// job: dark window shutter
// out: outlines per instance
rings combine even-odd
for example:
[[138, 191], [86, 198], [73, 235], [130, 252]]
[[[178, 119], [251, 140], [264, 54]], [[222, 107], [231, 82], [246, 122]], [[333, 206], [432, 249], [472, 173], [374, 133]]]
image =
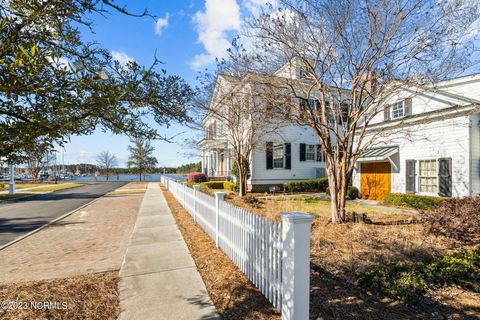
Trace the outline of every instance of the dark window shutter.
[[300, 145], [300, 161], [306, 161], [306, 144], [302, 143]]
[[317, 144], [316, 155], [316, 161], [320, 161], [319, 162], [323, 161], [322, 153], [323, 153], [322, 149], [320, 144]]
[[415, 160], [406, 160], [406, 193], [415, 193]]
[[267, 142], [266, 145], [266, 169], [273, 169], [273, 142]]
[[285, 169], [291, 169], [291, 143], [285, 143]]
[[407, 98], [404, 103], [404, 109], [405, 107], [404, 113], [405, 111], [405, 116], [409, 116], [412, 115], [412, 98]]
[[438, 160], [439, 162], [439, 195], [443, 197], [451, 197], [452, 195], [452, 159], [450, 158], [442, 158]]
[[390, 105], [385, 105], [384, 110], [384, 120], [386, 121], [390, 120], [390, 107], [391, 109]]

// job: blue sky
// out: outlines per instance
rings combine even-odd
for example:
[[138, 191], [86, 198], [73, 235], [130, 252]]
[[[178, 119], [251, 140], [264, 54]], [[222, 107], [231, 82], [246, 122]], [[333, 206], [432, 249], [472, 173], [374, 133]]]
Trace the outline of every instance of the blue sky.
[[[132, 17], [113, 12], [105, 17], [98, 15], [94, 16], [94, 34], [84, 33], [84, 39], [95, 40], [103, 47], [111, 51], [114, 58], [122, 62], [132, 59], [141, 64], [148, 65], [152, 63], [155, 51], [158, 59], [162, 61], [168, 72], [182, 76], [186, 81], [194, 85], [198, 70], [211, 67], [216, 58], [224, 56], [232, 38], [240, 29], [244, 18], [265, 4], [268, 0], [161, 0], [127, 1], [115, 1], [116, 5], [124, 3], [131, 12], [141, 12], [145, 8], [159, 19]], [[97, 130], [95, 134], [88, 136], [71, 136], [71, 142], [65, 146], [65, 162], [70, 164], [82, 162], [94, 163], [96, 154], [106, 150], [116, 154], [122, 167], [128, 159], [127, 147], [130, 139], [125, 136], [117, 136]], [[160, 166], [175, 166], [200, 160], [191, 155], [191, 150], [186, 150], [182, 145], [184, 139], [197, 134], [179, 125], [174, 125], [168, 129], [160, 128], [161, 133], [171, 136], [184, 132], [175, 139], [176, 143], [153, 141]]]

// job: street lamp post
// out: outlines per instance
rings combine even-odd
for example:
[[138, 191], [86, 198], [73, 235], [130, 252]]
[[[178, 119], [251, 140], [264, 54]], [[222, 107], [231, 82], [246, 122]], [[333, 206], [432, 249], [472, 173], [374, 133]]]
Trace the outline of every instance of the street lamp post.
[[9, 190], [9, 195], [14, 195], [15, 193], [15, 184], [14, 169], [14, 165], [10, 164], [10, 173]]

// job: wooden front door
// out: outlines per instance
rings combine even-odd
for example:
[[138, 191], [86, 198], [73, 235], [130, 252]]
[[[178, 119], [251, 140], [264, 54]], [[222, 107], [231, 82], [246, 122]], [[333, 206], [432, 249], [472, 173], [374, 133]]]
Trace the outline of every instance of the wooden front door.
[[370, 163], [361, 163], [361, 193], [363, 199], [378, 200], [383, 200], [385, 194], [390, 193], [391, 187], [391, 166], [389, 162], [374, 162]]
[[220, 176], [224, 176], [224, 154], [221, 154], [220, 157]]

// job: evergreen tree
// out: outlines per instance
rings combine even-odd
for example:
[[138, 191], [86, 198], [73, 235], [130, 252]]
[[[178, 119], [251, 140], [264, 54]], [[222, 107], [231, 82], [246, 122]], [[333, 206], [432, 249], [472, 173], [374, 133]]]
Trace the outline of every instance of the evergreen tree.
[[156, 166], [158, 162], [156, 158], [153, 156], [154, 148], [150, 143], [149, 139], [138, 137], [132, 141], [133, 145], [128, 146], [128, 150], [130, 153], [129, 160], [127, 164], [129, 169], [134, 173], [139, 173], [140, 182], [142, 179], [142, 174], [154, 172], [156, 170]]

